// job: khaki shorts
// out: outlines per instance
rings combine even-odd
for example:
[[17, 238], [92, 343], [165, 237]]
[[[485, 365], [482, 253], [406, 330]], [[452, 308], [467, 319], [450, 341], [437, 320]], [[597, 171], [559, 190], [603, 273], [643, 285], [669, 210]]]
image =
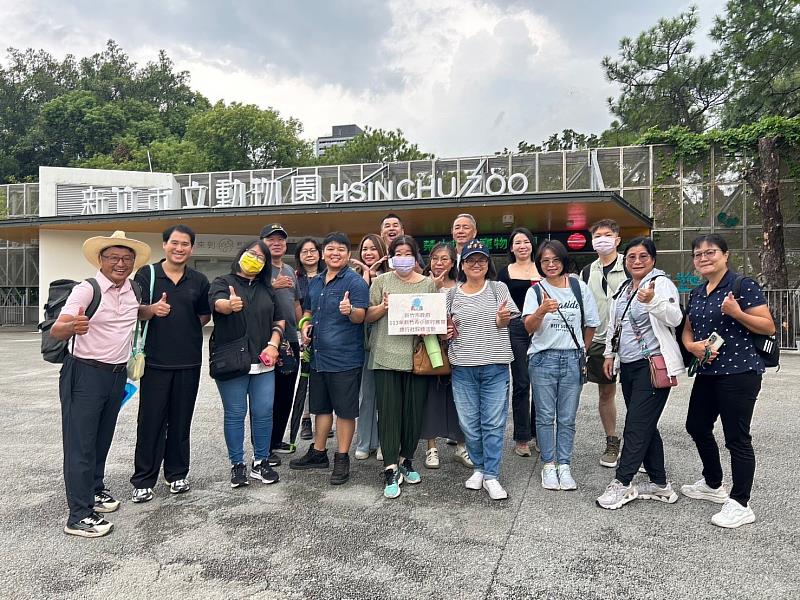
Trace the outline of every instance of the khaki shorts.
[[589, 383], [604, 384], [609, 384], [616, 383], [616, 374], [612, 379], [608, 379], [603, 372], [605, 344], [593, 342], [590, 346], [587, 359], [587, 376]]

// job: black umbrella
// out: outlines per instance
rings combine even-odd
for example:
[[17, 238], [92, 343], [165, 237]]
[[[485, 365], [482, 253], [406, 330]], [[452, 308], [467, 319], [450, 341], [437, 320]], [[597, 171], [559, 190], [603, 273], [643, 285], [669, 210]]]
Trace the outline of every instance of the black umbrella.
[[296, 446], [295, 441], [299, 430], [308, 391], [308, 386], [310, 370], [310, 362], [311, 358], [310, 349], [306, 348], [301, 352], [300, 371], [300, 376], [295, 395], [291, 415], [289, 444], [292, 451], [296, 451]]

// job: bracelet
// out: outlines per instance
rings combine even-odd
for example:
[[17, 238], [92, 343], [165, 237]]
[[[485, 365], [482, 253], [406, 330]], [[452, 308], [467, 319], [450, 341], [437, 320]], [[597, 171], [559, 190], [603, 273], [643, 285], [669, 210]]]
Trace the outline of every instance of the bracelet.
[[267, 344], [267, 346], [270, 346], [276, 349], [277, 350], [279, 350], [279, 346], [270, 340]]
[[284, 337], [284, 331], [281, 327], [277, 326], [273, 326], [271, 332], [276, 332], [278, 333], [280, 338], [283, 339]]

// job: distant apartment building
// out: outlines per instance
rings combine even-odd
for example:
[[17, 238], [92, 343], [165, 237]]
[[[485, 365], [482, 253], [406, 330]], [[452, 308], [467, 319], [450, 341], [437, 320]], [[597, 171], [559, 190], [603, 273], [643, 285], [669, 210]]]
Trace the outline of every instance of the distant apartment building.
[[315, 155], [318, 157], [324, 155], [325, 151], [330, 147], [343, 144], [364, 132], [361, 128], [353, 123], [346, 125], [341, 125], [333, 126], [331, 136], [319, 137], [315, 143]]

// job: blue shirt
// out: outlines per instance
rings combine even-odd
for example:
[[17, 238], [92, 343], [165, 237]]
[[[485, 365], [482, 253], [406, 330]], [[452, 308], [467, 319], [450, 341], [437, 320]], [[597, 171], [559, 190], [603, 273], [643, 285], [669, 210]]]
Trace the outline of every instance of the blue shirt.
[[[762, 374], [765, 370], [763, 361], [756, 352], [749, 330], [743, 325], [731, 317], [723, 314], [721, 308], [723, 300], [732, 289], [737, 274], [728, 270], [710, 296], [706, 291], [706, 281], [692, 291], [689, 302], [688, 315], [692, 328], [695, 341], [705, 340], [715, 331], [725, 340], [715, 360], [698, 370], [698, 375], [723, 375], [743, 373], [752, 371]], [[765, 298], [759, 285], [752, 278], [743, 278], [738, 303], [743, 310], [766, 304]]]
[[350, 268], [344, 268], [326, 284], [327, 273], [323, 272], [309, 281], [304, 309], [311, 312], [313, 325], [312, 336], [313, 349], [311, 367], [317, 372], [340, 372], [362, 367], [364, 362], [364, 335], [363, 324], [351, 323], [349, 316], [340, 314], [339, 305], [344, 296], [345, 292], [349, 292], [349, 299], [353, 307], [366, 309], [369, 305], [369, 288], [363, 278]]

